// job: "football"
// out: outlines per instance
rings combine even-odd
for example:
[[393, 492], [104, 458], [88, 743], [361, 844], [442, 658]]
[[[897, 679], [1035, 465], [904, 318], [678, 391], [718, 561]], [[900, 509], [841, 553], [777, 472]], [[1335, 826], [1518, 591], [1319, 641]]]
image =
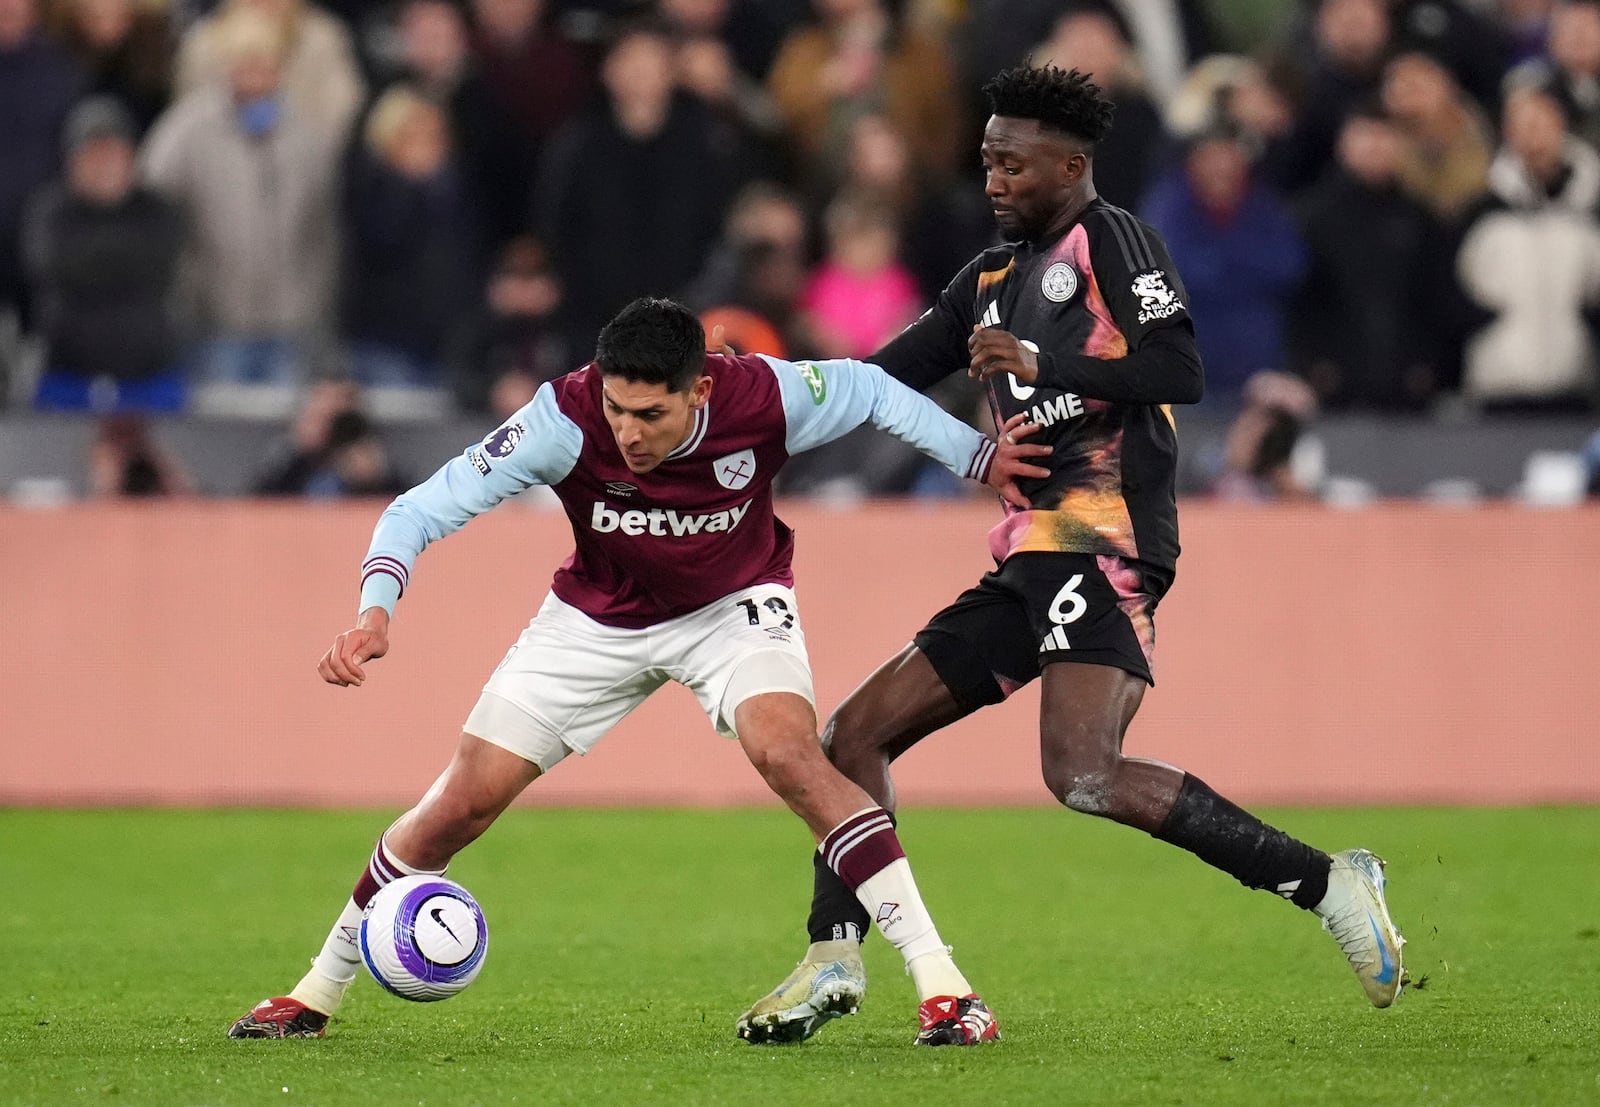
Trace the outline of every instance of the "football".
[[487, 947], [487, 924], [481, 908], [471, 894], [458, 883], [438, 876], [414, 875], [397, 879], [379, 890], [365, 909], [360, 929], [360, 947], [365, 964], [375, 980], [387, 990], [404, 999], [425, 1002], [449, 998], [466, 988], [481, 972]]

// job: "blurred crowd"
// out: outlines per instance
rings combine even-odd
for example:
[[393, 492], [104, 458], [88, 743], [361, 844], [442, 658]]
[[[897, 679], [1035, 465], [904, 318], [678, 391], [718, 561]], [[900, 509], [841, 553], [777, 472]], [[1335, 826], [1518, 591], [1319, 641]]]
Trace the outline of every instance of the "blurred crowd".
[[[116, 415], [101, 437], [126, 453], [150, 411], [298, 418], [281, 466], [262, 473], [262, 492], [384, 490], [400, 482], [361, 411], [360, 389], [418, 395], [427, 411], [509, 415], [548, 379], [587, 361], [598, 328], [620, 304], [644, 292], [680, 296], [741, 349], [791, 355], [863, 356], [907, 323], [994, 233], [977, 171], [984, 79], [1024, 60], [1090, 71], [1117, 103], [1116, 126], [1095, 159], [1100, 195], [1147, 218], [1165, 237], [1187, 285], [1208, 375], [1206, 409], [1238, 422], [1219, 489], [1279, 495], [1285, 444], [1318, 410], [1596, 412], [1600, 376], [1600, 0], [1287, 0], [1262, 41], [1226, 41], [1222, 0], [69, 0], [0, 0], [0, 320], [0, 395], [19, 407]], [[135, 482], [182, 487], [182, 469], [152, 446]]]

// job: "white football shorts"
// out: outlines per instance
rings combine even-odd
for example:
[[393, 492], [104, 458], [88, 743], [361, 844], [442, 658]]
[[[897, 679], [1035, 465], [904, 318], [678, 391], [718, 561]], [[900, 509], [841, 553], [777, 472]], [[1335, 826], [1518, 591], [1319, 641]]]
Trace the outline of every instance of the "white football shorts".
[[788, 587], [763, 583], [734, 593], [693, 612], [647, 628], [627, 629], [600, 624], [551, 593], [490, 677], [463, 729], [532, 762], [546, 772], [572, 752], [587, 753], [606, 733], [668, 680], [690, 688], [719, 735], [736, 738], [733, 717], [739, 704], [757, 694], [791, 691], [815, 705], [812, 674], [795, 596]]

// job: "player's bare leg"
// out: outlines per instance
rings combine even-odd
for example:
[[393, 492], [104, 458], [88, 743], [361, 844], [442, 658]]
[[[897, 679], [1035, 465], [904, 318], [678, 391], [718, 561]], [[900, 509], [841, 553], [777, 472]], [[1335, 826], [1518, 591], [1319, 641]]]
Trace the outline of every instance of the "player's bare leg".
[[384, 835], [393, 852], [423, 871], [443, 871], [455, 854], [477, 839], [540, 774], [540, 768], [517, 754], [473, 735], [463, 733], [452, 761], [415, 807], [399, 818]]
[[[819, 855], [854, 895], [884, 935], [901, 953], [919, 993], [920, 1044], [971, 1044], [999, 1037], [995, 1019], [956, 967], [924, 904], [888, 813], [830, 764], [817, 741], [815, 714], [809, 702], [791, 692], [751, 696], [736, 710], [736, 728], [749, 758], [771, 788], [808, 824], [819, 843]], [[801, 985], [788, 990], [774, 1010], [746, 1012], [736, 1023], [741, 1037], [753, 1042], [800, 1040], [829, 1018], [854, 1011], [865, 985], [857, 949], [848, 949], [855, 961], [823, 965]]]
[[827, 721], [822, 742], [832, 763], [889, 811], [895, 808], [894, 786], [889, 771], [890, 763], [930, 734], [954, 723], [971, 712], [961, 707], [922, 651], [911, 644], [876, 670], [839, 705]]
[[875, 803], [860, 787], [847, 779], [829, 763], [818, 742], [815, 711], [803, 697], [787, 692], [752, 696], [737, 707], [735, 720], [741, 746], [764, 781], [807, 825], [818, 842], [845, 818]]
[[1059, 663], [1046, 666], [1042, 675], [1040, 726], [1041, 769], [1049, 792], [1073, 811], [1100, 816], [1156, 834], [1174, 807], [1184, 782], [1185, 772], [1163, 762], [1123, 756], [1122, 740], [1142, 701], [1146, 683], [1121, 669], [1102, 665]]
[[1121, 745], [1146, 689], [1142, 679], [1114, 667], [1058, 662], [1045, 667], [1042, 675], [1041, 756], [1044, 779], [1052, 794], [1071, 809], [1133, 826], [1188, 851], [1251, 888], [1268, 890], [1318, 915], [1338, 942], [1372, 1004], [1387, 1008], [1401, 992], [1401, 937], [1390, 918], [1384, 898], [1383, 862], [1365, 849], [1328, 855], [1266, 824], [1213, 791], [1202, 780], [1162, 762], [1124, 756]]
[[308, 972], [288, 995], [266, 999], [232, 1025], [228, 1036], [242, 1038], [321, 1037], [360, 968], [358, 936], [362, 912], [380, 887], [401, 876], [419, 873], [442, 874], [454, 855], [477, 838], [540, 773], [537, 765], [471, 734], [463, 734], [450, 764], [415, 806], [381, 835], [367, 866]]

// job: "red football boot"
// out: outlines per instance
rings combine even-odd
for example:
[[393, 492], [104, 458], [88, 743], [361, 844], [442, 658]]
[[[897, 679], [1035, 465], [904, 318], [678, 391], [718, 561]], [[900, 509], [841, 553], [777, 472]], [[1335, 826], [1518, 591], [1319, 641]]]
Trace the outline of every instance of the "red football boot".
[[324, 1036], [329, 1017], [290, 997], [275, 997], [264, 1000], [232, 1025], [228, 1032], [228, 1037], [241, 1039], [252, 1038], [319, 1038]]
[[933, 1046], [953, 1045], [970, 1046], [1000, 1038], [1000, 1029], [993, 1014], [981, 998], [974, 993], [964, 997], [944, 996], [932, 997], [922, 1002], [919, 1008], [920, 1029], [914, 1044]]

